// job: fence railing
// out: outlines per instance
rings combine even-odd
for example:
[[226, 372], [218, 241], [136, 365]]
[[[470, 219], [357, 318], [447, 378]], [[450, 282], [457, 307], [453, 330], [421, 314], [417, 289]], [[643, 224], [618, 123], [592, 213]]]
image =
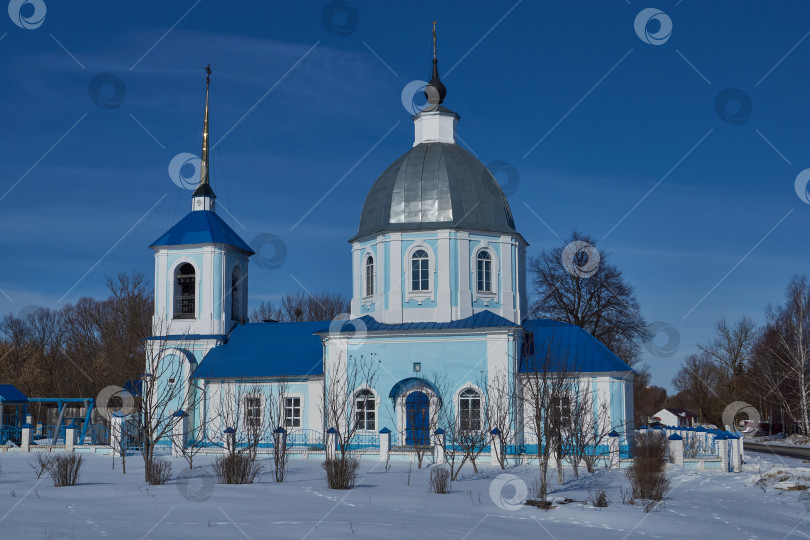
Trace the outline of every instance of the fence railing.
[[5, 445], [10, 441], [17, 445], [21, 444], [21, 429], [13, 426], [3, 426], [0, 430], [0, 445]]

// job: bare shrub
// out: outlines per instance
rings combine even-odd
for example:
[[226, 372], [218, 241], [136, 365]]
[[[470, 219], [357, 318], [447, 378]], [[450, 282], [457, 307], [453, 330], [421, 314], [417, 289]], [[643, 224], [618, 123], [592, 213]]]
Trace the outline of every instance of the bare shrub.
[[595, 507], [601, 508], [605, 508], [609, 506], [609, 500], [606, 492], [604, 489], [600, 489], [595, 492], [590, 492], [588, 501]]
[[148, 482], [152, 485], [165, 485], [172, 475], [172, 464], [168, 459], [154, 457], [150, 465], [151, 469], [149, 475], [150, 481]]
[[451, 484], [451, 478], [450, 471], [444, 467], [433, 467], [430, 472], [429, 491], [433, 493], [442, 494], [446, 494], [450, 492]]
[[323, 462], [323, 467], [326, 472], [328, 485], [332, 489], [352, 489], [355, 483], [360, 463], [359, 459], [349, 455], [328, 459]]
[[216, 459], [213, 465], [213, 469], [219, 483], [224, 484], [251, 484], [264, 467], [259, 463], [252, 460], [248, 454], [226, 454]]
[[39, 452], [34, 455], [34, 459], [28, 461], [29, 466], [35, 471], [38, 480], [47, 469], [51, 460], [51, 456], [47, 454]]
[[[633, 465], [626, 470], [626, 475], [630, 483], [632, 499], [642, 499], [655, 502], [663, 500], [670, 487], [670, 481], [664, 472], [666, 461], [666, 439], [658, 433], [644, 433], [635, 435], [633, 442], [633, 454], [634, 460]], [[652, 510], [655, 505], [645, 505], [645, 512]]]
[[66, 454], [53, 455], [49, 460], [46, 469], [53, 481], [55, 487], [75, 486], [78, 480], [80, 468], [83, 462], [82, 456], [74, 453]]

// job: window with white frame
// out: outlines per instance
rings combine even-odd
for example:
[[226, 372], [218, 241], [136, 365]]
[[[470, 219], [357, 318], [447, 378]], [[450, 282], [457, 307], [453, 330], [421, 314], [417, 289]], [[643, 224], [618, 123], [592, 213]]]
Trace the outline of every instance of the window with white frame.
[[370, 255], [366, 257], [364, 269], [365, 271], [365, 294], [364, 296], [368, 297], [373, 296], [375, 292], [374, 275], [374, 258]]
[[481, 396], [476, 390], [469, 388], [461, 392], [459, 399], [459, 428], [463, 431], [476, 431], [481, 429]]
[[429, 281], [429, 254], [423, 249], [418, 249], [411, 255], [411, 291], [426, 291], [430, 290]]
[[488, 251], [480, 251], [477, 256], [477, 290], [480, 292], [493, 292], [492, 283], [492, 257]]
[[188, 263], [183, 263], [178, 268], [175, 275], [174, 308], [174, 319], [192, 319], [196, 317], [196, 272], [194, 266]]
[[374, 393], [367, 389], [359, 391], [356, 395], [356, 413], [355, 415], [356, 429], [361, 430], [376, 430], [376, 401]]
[[301, 426], [301, 397], [284, 397], [284, 420], [286, 428], [297, 427]]
[[245, 427], [250, 428], [260, 428], [262, 420], [261, 415], [261, 396], [249, 396], [244, 399], [244, 417]]

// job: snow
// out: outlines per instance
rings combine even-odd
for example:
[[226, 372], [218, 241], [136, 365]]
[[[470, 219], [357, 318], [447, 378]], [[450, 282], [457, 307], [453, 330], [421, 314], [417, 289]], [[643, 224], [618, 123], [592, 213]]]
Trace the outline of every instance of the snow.
[[[574, 479], [570, 469], [566, 469], [567, 483], [553, 488], [556, 502], [568, 497], [577, 501], [546, 512], [530, 506], [508, 504], [517, 491], [531, 490], [537, 475], [537, 466], [526, 465], [510, 468], [506, 478], [498, 467], [483, 466], [476, 475], [467, 466], [447, 496], [428, 493], [429, 468], [420, 470], [413, 464], [408, 483], [408, 462], [392, 462], [389, 472], [381, 462], [363, 460], [356, 489], [345, 491], [328, 490], [319, 461], [290, 460], [288, 480], [281, 485], [273, 481], [270, 461], [262, 460], [266, 471], [254, 485], [218, 485], [207, 475], [213, 458], [197, 456], [195, 470], [204, 477], [177, 479], [190, 473], [183, 459], [173, 459], [174, 477], [166, 486], [147, 486], [143, 481], [143, 464], [138, 455], [128, 458], [127, 475], [122, 475], [119, 462], [112, 471], [110, 457], [87, 453], [77, 487], [54, 488], [46, 474], [38, 481], [28, 464], [31, 454], [0, 452], [0, 538], [26, 539], [143, 538], [253, 538], [404, 538], [441, 536], [451, 538], [560, 538], [605, 539], [645, 536], [656, 538], [810, 538], [810, 517], [797, 492], [785, 490], [810, 474], [810, 468], [800, 460], [748, 452], [742, 474], [687, 470], [669, 465], [673, 488], [664, 505], [648, 514], [638, 505], [622, 504], [620, 489], [628, 487], [622, 470], [603, 470]], [[608, 490], [610, 507], [596, 508], [582, 503], [597, 488]]]
[[780, 433], [775, 435], [758, 437], [750, 440], [753, 442], [772, 445], [773, 446], [791, 446], [810, 447], [810, 437], [794, 434], [785, 437], [785, 435]]

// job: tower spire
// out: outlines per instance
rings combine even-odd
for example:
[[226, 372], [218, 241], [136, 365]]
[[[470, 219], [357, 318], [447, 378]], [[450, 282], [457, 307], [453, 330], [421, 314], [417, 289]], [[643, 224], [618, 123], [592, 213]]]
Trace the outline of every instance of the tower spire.
[[193, 201], [192, 206], [192, 210], [213, 210], [215, 195], [209, 183], [209, 100], [210, 78], [212, 71], [209, 64], [205, 67], [206, 75], [206, 91], [204, 117], [203, 135], [200, 170], [200, 181], [192, 196]]
[[437, 21], [433, 21], [433, 32], [432, 30], [433, 41], [432, 78], [425, 88], [424, 93], [429, 104], [434, 106], [443, 103], [443, 101], [446, 96], [446, 89], [440, 80], [438, 72], [437, 42], [436, 25]]

